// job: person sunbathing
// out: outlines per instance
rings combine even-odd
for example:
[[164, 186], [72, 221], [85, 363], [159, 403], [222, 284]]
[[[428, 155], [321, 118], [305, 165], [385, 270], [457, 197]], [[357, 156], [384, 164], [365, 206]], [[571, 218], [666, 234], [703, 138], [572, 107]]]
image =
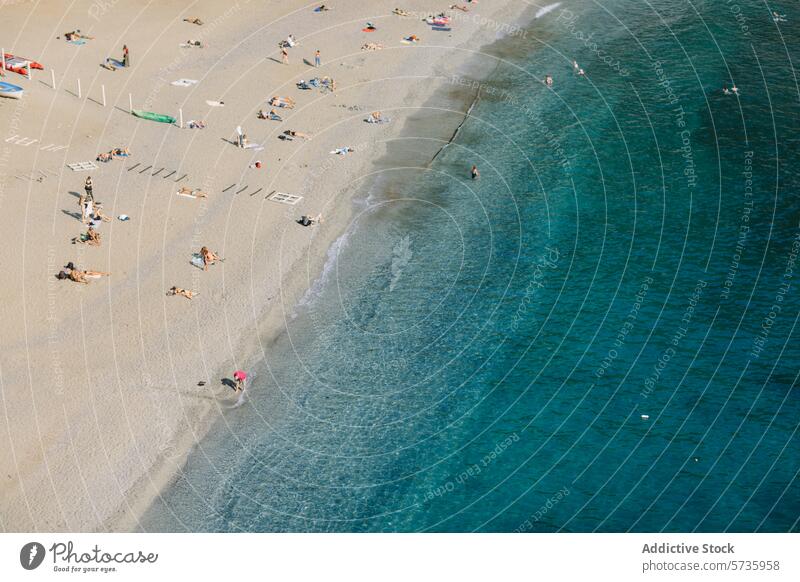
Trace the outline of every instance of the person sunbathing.
[[200, 249], [200, 254], [202, 258], [204, 267], [204, 271], [208, 271], [208, 266], [222, 259], [215, 253], [206, 247], [204, 246]]
[[95, 38], [81, 33], [80, 29], [75, 30], [64, 34], [66, 40], [69, 41], [77, 40], [81, 39], [92, 40]]
[[411, 16], [411, 14], [405, 10], [397, 8], [396, 7], [393, 11], [394, 14], [402, 16]]
[[79, 236], [72, 239], [72, 244], [87, 244], [93, 246], [100, 246], [101, 242], [100, 233], [95, 230], [92, 226], [89, 226], [86, 233], [84, 233]]
[[325, 4], [323, 4], [313, 10], [316, 12], [322, 12], [330, 10]]
[[468, 7], [454, 4], [449, 7], [452, 9], [457, 9], [462, 11], [463, 12], [467, 12], [469, 11]]
[[294, 100], [288, 97], [281, 97], [275, 96], [270, 100], [269, 105], [273, 107], [286, 108], [294, 108], [295, 104]]
[[201, 19], [197, 18], [184, 18], [183, 21], [194, 24], [199, 25], [203, 25], [203, 21]]
[[198, 293], [188, 290], [174, 286], [167, 292], [167, 296], [182, 296], [187, 298], [191, 300], [194, 295], [198, 294]]
[[308, 227], [308, 226], [312, 226], [316, 224], [322, 224], [323, 220], [322, 214], [319, 214], [315, 217], [313, 217], [306, 215], [301, 216], [300, 220], [297, 221], [300, 225]]
[[188, 121], [187, 126], [190, 129], [202, 129], [206, 128], [206, 125], [204, 121], [200, 120], [192, 120]]
[[194, 189], [184, 186], [179, 189], [178, 193], [176, 194], [198, 198], [207, 198], [207, 194], [199, 189]]
[[102, 212], [101, 208], [102, 204], [96, 202], [94, 210], [93, 220], [99, 220], [105, 222], [111, 222], [111, 218]]
[[367, 119], [368, 124], [369, 123], [379, 123], [383, 122], [382, 112], [378, 111], [373, 111]]
[[384, 48], [384, 45], [380, 43], [379, 43], [370, 42], [366, 43], [361, 46], [361, 50], [380, 50]]
[[413, 34], [403, 39], [406, 40], [404, 41], [415, 43], [420, 41], [418, 40], [420, 40], [418, 36]]
[[205, 46], [204, 45], [201, 41], [197, 40], [187, 40], [185, 44], [190, 47], [195, 47], [202, 48]]
[[[72, 267], [67, 274], [66, 272], [67, 277], [74, 282], [85, 284], [89, 284], [88, 278], [98, 278], [102, 276], [110, 276], [111, 272], [103, 272], [91, 270], [79, 270]], [[63, 270], [57, 277], [62, 278], [61, 273], [65, 273]]]
[[112, 159], [112, 154], [110, 153], [101, 153], [97, 155], [96, 161], [97, 161], [105, 163], [110, 162]]
[[312, 139], [312, 135], [304, 132], [302, 132], [291, 130], [287, 130], [283, 133], [291, 137], [296, 137], [308, 140]]
[[112, 156], [117, 157], [129, 157], [130, 153], [129, 148], [125, 147], [126, 148], [114, 148], [110, 153]]

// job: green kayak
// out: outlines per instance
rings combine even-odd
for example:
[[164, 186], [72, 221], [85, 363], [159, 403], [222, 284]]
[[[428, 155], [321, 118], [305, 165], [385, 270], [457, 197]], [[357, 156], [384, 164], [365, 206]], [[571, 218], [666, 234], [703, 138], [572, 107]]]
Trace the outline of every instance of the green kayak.
[[141, 118], [163, 123], [175, 124], [176, 120], [175, 118], [170, 116], [147, 111], [133, 109], [131, 112], [134, 116]]

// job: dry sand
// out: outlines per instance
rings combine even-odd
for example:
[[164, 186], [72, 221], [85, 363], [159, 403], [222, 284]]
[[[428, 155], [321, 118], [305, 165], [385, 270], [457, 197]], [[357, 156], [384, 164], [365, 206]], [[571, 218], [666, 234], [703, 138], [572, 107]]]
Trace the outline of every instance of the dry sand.
[[[410, 18], [390, 14], [400, 0], [333, 1], [329, 12], [313, 13], [311, 4], [293, 0], [260, 2], [76, 1], [47, 0], [40, 2], [0, 2], [6, 50], [44, 63], [30, 81], [9, 71], [3, 80], [25, 87], [23, 100], [0, 99], [0, 221], [7, 243], [3, 264], [0, 473], [0, 528], [4, 531], [82, 531], [135, 529], [137, 518], [180, 469], [187, 455], [213, 421], [229, 413], [236, 396], [219, 381], [263, 356], [265, 339], [279, 333], [297, 300], [319, 274], [331, 243], [346, 229], [352, 214], [353, 179], [365, 175], [421, 104], [435, 108], [422, 111], [445, 133], [463, 119], [463, 107], [453, 109], [443, 89], [482, 45], [509, 31], [530, 3], [483, 0], [466, 14], [447, 9], [450, 1], [403, 1]], [[133, 157], [113, 161], [92, 172], [95, 196], [109, 216], [130, 215], [131, 221], [103, 223], [100, 248], [69, 244], [82, 231], [76, 200], [88, 172], [73, 172], [64, 164], [93, 160], [100, 151], [129, 146]], [[129, 92], [135, 108], [206, 121], [207, 129], [193, 130], [137, 119], [127, 113]], [[113, 274], [85, 286], [53, 278], [67, 262]], [[290, 95], [298, 104], [280, 123], [255, 119], [271, 95]], [[206, 272], [192, 266], [189, 258], [205, 244], [227, 259]], [[420, 17], [444, 10], [458, 17], [452, 32], [432, 32]], [[326, 75], [336, 79], [336, 93], [297, 90], [296, 81]], [[98, 66], [108, 56], [120, 59], [123, 42], [131, 48], [131, 68], [111, 72]], [[231, 146], [237, 124], [266, 149], [256, 153]], [[301, 44], [290, 50], [290, 65], [281, 64], [277, 43], [291, 32]], [[77, 47], [55, 37], [77, 28], [97, 38]], [[304, 196], [295, 207], [264, 199], [273, 189]], [[314, 134], [313, 140], [283, 142], [276, 137], [287, 128]], [[181, 185], [202, 188], [210, 197], [193, 200], [174, 194]], [[393, 118], [390, 125], [368, 125], [362, 120], [376, 108]], [[324, 225], [304, 229], [295, 222], [302, 214], [325, 215]], [[200, 292], [194, 300], [164, 295], [173, 284]], [[321, 49], [323, 64], [317, 71], [309, 67], [316, 49]], [[348, 144], [357, 150], [344, 157], [328, 151]], [[178, 47], [188, 39], [203, 40], [205, 49]], [[383, 43], [383, 51], [362, 51], [364, 42]], [[200, 81], [191, 87], [170, 84], [181, 77]], [[399, 42], [410, 33], [422, 37], [416, 46]], [[367, 20], [378, 26], [374, 33], [360, 32]], [[185, 17], [201, 17], [203, 27], [181, 21]], [[206, 100], [224, 100], [224, 108], [208, 107]], [[56, 71], [57, 89], [50, 88], [50, 68]], [[248, 167], [255, 159], [263, 163], [261, 170]], [[101, 107], [103, 85], [108, 106]]]

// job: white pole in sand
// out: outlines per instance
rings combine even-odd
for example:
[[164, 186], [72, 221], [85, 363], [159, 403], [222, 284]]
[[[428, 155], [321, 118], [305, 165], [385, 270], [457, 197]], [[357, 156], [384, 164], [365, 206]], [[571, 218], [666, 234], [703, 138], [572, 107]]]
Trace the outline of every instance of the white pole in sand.
[[31, 65], [30, 61], [26, 61], [26, 75], [29, 80], [33, 79], [32, 78], [31, 73]]
[[51, 71], [52, 88], [56, 90], [55, 73], [53, 69], [52, 68]]
[[102, 97], [102, 104], [104, 108], [106, 105], [106, 98], [105, 89], [104, 85], [101, 85]]
[[179, 109], [179, 127], [182, 128], [183, 128], [183, 118], [182, 109]]
[[77, 80], [77, 95], [80, 100], [81, 97], [81, 85], [79, 77]]
[[129, 112], [132, 113], [132, 96], [129, 92]]

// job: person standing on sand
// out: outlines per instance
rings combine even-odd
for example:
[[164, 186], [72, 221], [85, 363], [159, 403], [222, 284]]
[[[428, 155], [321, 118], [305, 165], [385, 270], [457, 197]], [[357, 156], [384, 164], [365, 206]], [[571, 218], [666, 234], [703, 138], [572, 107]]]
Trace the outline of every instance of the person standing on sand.
[[471, 176], [473, 180], [474, 180], [478, 179], [480, 175], [476, 165], [473, 165], [471, 169]]
[[316, 50], [315, 55], [315, 67], [320, 67], [321, 65], [321, 54], [319, 50]]
[[234, 371], [233, 377], [235, 381], [235, 389], [236, 393], [244, 391], [245, 383], [247, 379], [247, 373], [241, 370]]
[[91, 176], [88, 176], [85, 181], [84, 187], [85, 191], [85, 195], [86, 199], [93, 201], [93, 184]]
[[129, 55], [129, 50], [127, 46], [128, 45], [123, 45], [123, 66], [127, 68], [128, 67], [130, 66]]
[[283, 64], [289, 64], [288, 53], [287, 49], [283, 46], [281, 49], [281, 55]]

